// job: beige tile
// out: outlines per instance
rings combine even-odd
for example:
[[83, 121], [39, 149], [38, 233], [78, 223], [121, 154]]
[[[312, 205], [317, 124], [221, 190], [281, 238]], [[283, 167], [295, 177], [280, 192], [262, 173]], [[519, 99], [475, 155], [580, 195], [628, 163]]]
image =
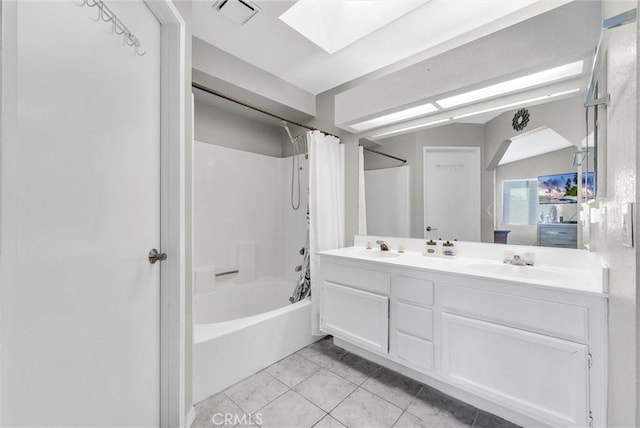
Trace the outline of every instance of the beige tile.
[[295, 392], [289, 391], [255, 413], [255, 421], [263, 428], [269, 428], [273, 427], [284, 428], [309, 428], [313, 426], [327, 414], [316, 406]]
[[379, 369], [378, 365], [374, 363], [353, 354], [348, 353], [337, 359], [330, 361], [326, 368], [329, 370], [355, 384], [360, 385], [371, 376]]
[[295, 354], [288, 357], [269, 367], [267, 371], [277, 379], [292, 388], [318, 371], [321, 367], [307, 359]]
[[338, 376], [324, 369], [322, 369], [297, 386], [294, 390], [328, 413], [358, 387], [357, 386]]
[[363, 389], [359, 388], [347, 398], [331, 412], [332, 416], [345, 425], [351, 428], [391, 428], [402, 413], [402, 410], [396, 406]]
[[[225, 427], [224, 428], [235, 426], [234, 417], [241, 417], [245, 414], [225, 393], [220, 393], [200, 402], [195, 407], [196, 418], [191, 428]], [[215, 414], [215, 421], [211, 420]]]
[[313, 428], [346, 428], [345, 426], [334, 418], [329, 415], [326, 415], [321, 421], [316, 424]]
[[248, 378], [229, 388], [225, 391], [226, 395], [230, 398], [243, 410], [248, 413], [254, 412], [277, 398], [289, 389], [286, 385], [276, 379], [269, 372], [263, 371]]
[[474, 424], [473, 423], [473, 428], [519, 428], [519, 426], [503, 419], [497, 416], [483, 412], [479, 412], [478, 416]]
[[405, 411], [398, 420], [393, 427], [396, 428], [440, 428], [430, 424], [411, 414]]
[[478, 411], [473, 407], [433, 389], [429, 387], [425, 386], [418, 395], [412, 402], [407, 409], [408, 412], [421, 419], [429, 425], [445, 428], [454, 428], [471, 427], [474, 421]]
[[382, 368], [362, 384], [363, 388], [375, 394], [401, 408], [406, 409], [422, 387], [422, 384], [385, 368]]

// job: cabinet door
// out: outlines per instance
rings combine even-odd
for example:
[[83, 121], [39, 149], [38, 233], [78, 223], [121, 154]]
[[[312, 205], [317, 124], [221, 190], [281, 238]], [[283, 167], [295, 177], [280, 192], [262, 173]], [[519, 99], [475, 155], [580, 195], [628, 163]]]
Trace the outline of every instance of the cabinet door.
[[323, 299], [321, 317], [321, 329], [326, 332], [367, 349], [384, 354], [388, 354], [388, 327], [389, 299], [384, 296], [327, 282], [323, 282]]
[[588, 348], [584, 345], [465, 317], [442, 313], [442, 374], [451, 383], [556, 427], [571, 426], [587, 426], [588, 404]]

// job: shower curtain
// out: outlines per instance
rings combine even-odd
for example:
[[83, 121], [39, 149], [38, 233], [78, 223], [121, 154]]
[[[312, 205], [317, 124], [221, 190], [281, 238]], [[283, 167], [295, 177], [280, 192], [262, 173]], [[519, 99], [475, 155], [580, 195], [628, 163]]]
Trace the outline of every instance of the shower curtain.
[[322, 296], [321, 284], [317, 283], [315, 274], [318, 268], [317, 252], [344, 247], [344, 147], [336, 137], [325, 135], [318, 131], [311, 131], [306, 134], [309, 145], [309, 242], [312, 306], [312, 333], [320, 336], [319, 318]]

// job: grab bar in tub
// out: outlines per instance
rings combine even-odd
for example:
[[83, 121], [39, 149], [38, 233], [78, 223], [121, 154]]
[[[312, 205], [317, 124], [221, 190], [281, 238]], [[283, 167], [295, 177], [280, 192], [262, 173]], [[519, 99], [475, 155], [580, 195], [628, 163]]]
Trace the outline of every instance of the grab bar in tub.
[[232, 274], [239, 273], [239, 270], [232, 270], [234, 271], [229, 271], [218, 273], [215, 274], [216, 277], [228, 275]]

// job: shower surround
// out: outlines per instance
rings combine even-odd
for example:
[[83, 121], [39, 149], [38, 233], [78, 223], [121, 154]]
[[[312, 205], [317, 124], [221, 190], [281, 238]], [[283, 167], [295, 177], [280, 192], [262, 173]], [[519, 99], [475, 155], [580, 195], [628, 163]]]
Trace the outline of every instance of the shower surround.
[[[196, 141], [194, 151], [194, 354], [194, 400], [199, 401], [266, 367], [319, 338], [311, 335], [311, 302], [306, 299], [292, 306], [288, 300], [299, 277], [296, 266], [304, 264], [300, 249], [306, 245], [306, 208], [308, 200], [308, 176], [307, 161], [301, 155], [301, 208], [295, 212], [291, 207], [291, 158], [280, 158], [257, 154]], [[215, 273], [238, 272], [216, 277]]]

